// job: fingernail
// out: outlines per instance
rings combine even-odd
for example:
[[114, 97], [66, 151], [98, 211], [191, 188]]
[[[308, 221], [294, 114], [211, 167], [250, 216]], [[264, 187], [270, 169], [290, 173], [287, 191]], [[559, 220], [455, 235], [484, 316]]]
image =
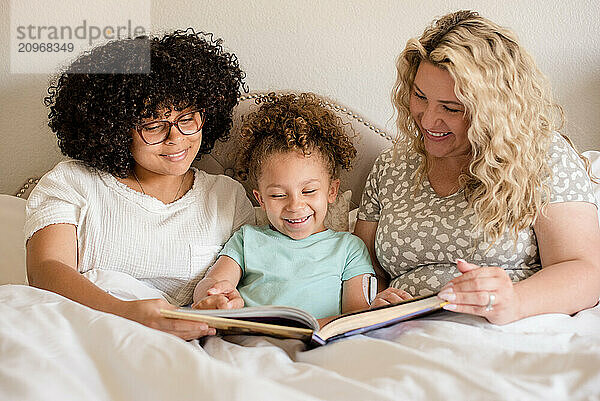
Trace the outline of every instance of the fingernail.
[[453, 301], [456, 299], [456, 295], [453, 290], [452, 288], [448, 288], [444, 290], [442, 290], [439, 294], [438, 292], [438, 297], [445, 300], [449, 301]]
[[455, 264], [456, 263], [460, 262], [467, 263], [464, 259], [458, 258], [455, 260]]
[[457, 306], [456, 304], [445, 304], [447, 305], [443, 306], [443, 309], [452, 311], [455, 310], [456, 310]]

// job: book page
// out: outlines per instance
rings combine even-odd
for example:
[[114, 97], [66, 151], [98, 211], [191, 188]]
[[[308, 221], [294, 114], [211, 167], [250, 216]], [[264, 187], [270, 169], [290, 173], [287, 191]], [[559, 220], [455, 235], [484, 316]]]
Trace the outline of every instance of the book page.
[[309, 313], [299, 308], [284, 306], [265, 305], [256, 307], [247, 307], [236, 309], [225, 309], [207, 310], [191, 309], [194, 313], [239, 319], [258, 321], [268, 323], [269, 320], [277, 324], [289, 326], [310, 328], [317, 331], [319, 327], [317, 320]]
[[338, 318], [325, 325], [323, 328], [316, 333], [321, 339], [326, 340], [341, 334], [355, 330], [369, 327], [396, 320], [401, 320], [406, 317], [425, 312], [441, 309], [447, 302], [440, 299], [436, 295], [405, 301], [398, 304], [385, 307], [352, 314]]
[[301, 309], [293, 307], [266, 305], [267, 306], [247, 307], [236, 309], [194, 309], [187, 307], [177, 309], [178, 312], [188, 313], [207, 316], [214, 316], [242, 320], [252, 321], [262, 323], [278, 325], [294, 327], [308, 328], [317, 331], [319, 327], [318, 321], [309, 313]]

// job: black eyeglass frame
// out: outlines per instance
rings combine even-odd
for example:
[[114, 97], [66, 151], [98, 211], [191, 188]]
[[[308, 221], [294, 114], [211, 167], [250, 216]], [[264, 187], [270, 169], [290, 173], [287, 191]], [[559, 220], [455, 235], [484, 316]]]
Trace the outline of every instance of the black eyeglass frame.
[[[204, 109], [196, 109], [180, 115], [172, 122], [168, 120], [157, 120], [142, 124], [136, 127], [135, 131], [139, 134], [140, 138], [148, 145], [156, 145], [165, 142], [169, 138], [172, 127], [175, 126], [181, 134], [187, 136], [196, 134], [201, 131], [204, 125], [205, 121], [205, 113]], [[159, 123], [165, 123], [169, 125], [169, 128], [166, 130], [165, 137], [161, 140], [157, 142], [150, 142], [145, 139], [142, 133], [142, 128], [145, 126]], [[180, 119], [190, 114], [196, 113], [196, 111], [200, 113], [201, 122], [198, 130], [192, 133], [184, 133], [178, 124], [179, 124]]]

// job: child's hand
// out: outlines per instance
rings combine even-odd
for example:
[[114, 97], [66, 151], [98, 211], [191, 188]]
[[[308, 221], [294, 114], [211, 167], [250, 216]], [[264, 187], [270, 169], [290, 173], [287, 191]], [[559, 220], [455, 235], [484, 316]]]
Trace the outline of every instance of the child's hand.
[[377, 294], [370, 307], [372, 308], [396, 303], [413, 298], [410, 294], [405, 291], [395, 288], [390, 287]]
[[232, 283], [226, 280], [222, 280], [215, 283], [212, 287], [207, 290], [207, 295], [192, 305], [192, 308], [199, 309], [235, 309], [244, 307], [244, 302], [236, 288], [232, 284]]

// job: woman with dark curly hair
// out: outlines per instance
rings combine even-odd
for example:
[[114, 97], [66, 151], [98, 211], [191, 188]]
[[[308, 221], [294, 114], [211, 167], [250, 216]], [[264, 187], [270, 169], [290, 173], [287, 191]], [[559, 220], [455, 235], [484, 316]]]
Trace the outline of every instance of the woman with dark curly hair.
[[298, 97], [291, 95], [270, 98], [258, 111], [249, 115], [241, 127], [242, 153], [239, 162], [242, 173], [250, 173], [254, 196], [265, 211], [270, 224], [263, 226], [245, 225], [233, 235], [220, 253], [217, 261], [194, 291], [194, 307], [203, 309], [266, 305], [283, 305], [300, 307], [320, 319], [369, 307], [361, 289], [364, 276], [374, 274], [366, 247], [359, 238], [347, 232], [335, 232], [325, 228], [324, 221], [328, 206], [335, 201], [338, 192], [340, 168], [349, 169], [356, 150], [344, 132], [339, 119], [321, 105], [314, 95], [303, 94]]
[[244, 224], [254, 222], [253, 208], [241, 185], [228, 177], [209, 175], [190, 166], [194, 159], [210, 152], [216, 140], [225, 140], [232, 125], [232, 110], [237, 103], [244, 76], [234, 55], [224, 52], [219, 42], [190, 31], [179, 31], [161, 38], [141, 38], [113, 41], [93, 49], [76, 59], [50, 89], [45, 102], [50, 109], [49, 125], [56, 134], [61, 151], [72, 159], [60, 163], [42, 178], [28, 199], [26, 225], [28, 278], [31, 285], [55, 292], [93, 308], [125, 317], [151, 327], [189, 339], [215, 332], [202, 323], [175, 321], [161, 317], [159, 310], [191, 303], [194, 287], [234, 231]]

